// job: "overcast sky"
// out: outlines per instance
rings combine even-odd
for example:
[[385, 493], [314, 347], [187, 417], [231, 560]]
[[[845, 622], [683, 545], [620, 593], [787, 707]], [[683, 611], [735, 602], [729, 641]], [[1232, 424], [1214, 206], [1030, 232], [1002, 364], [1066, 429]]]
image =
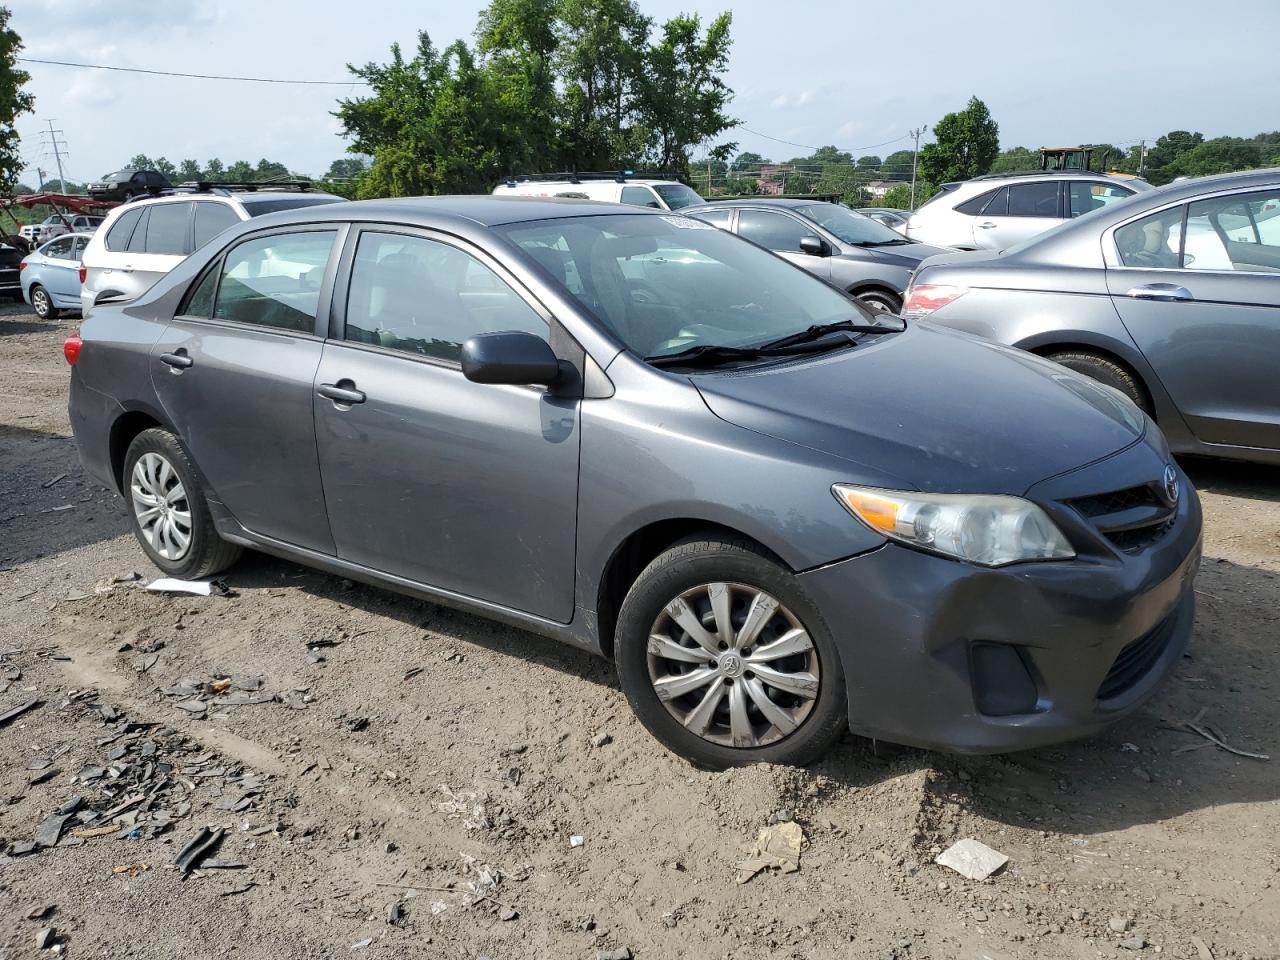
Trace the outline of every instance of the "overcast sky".
[[[708, 18], [732, 5], [734, 20], [729, 84], [737, 93], [731, 109], [746, 127], [730, 135], [744, 148], [777, 160], [810, 151], [765, 138], [884, 155], [908, 145], [907, 130], [936, 120], [977, 94], [990, 106], [1005, 146], [1109, 142], [1124, 145], [1180, 128], [1212, 135], [1249, 135], [1278, 126], [1280, 3], [1275, 0], [1128, 0], [1121, 5], [988, 2], [821, 0], [789, 5], [766, 0], [640, 0], [643, 11], [659, 20], [690, 9]], [[385, 60], [392, 41], [412, 48], [417, 30], [426, 29], [439, 46], [473, 33], [480, 0], [363, 0], [359, 4], [290, 0], [7, 0], [28, 56], [164, 70], [318, 80], [346, 80], [345, 63]], [[152, 77], [28, 64], [37, 115], [19, 121], [25, 160], [52, 170], [52, 157], [41, 145], [40, 132], [52, 118], [68, 142], [67, 177], [82, 181], [120, 167], [137, 152], [170, 159], [279, 160], [298, 173], [320, 174], [346, 149], [331, 111], [337, 97], [359, 94], [360, 86], [308, 87]]]

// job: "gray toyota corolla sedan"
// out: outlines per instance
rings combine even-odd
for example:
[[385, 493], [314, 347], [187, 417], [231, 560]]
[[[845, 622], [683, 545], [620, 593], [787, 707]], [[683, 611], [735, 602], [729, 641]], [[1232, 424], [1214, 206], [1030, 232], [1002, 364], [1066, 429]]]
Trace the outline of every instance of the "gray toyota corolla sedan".
[[70, 413], [84, 465], [123, 494], [141, 547], [166, 574], [199, 578], [229, 567], [244, 546], [499, 619], [610, 657], [637, 716], [669, 748], [704, 765], [810, 761], [844, 731], [963, 752], [1018, 749], [1091, 733], [1145, 701], [1179, 659], [1191, 629], [1201, 519], [1198, 498], [1152, 422], [1123, 396], [1044, 360], [967, 336], [871, 316], [851, 298], [762, 249], [686, 216], [583, 201], [464, 197], [337, 204], [262, 217], [232, 228], [132, 303], [103, 304], [65, 346], [72, 367]]
[[1046, 356], [1124, 392], [1158, 422], [1175, 452], [1280, 463], [1280, 179], [1280, 168], [1182, 181], [1120, 201], [1001, 253], [956, 254], [928, 260], [916, 274], [904, 314], [976, 334]]

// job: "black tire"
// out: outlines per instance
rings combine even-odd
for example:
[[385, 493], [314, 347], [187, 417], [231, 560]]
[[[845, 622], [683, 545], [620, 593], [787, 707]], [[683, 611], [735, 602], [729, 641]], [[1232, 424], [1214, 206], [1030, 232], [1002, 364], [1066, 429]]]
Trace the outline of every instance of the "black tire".
[[1150, 416], [1153, 412], [1150, 401], [1144, 387], [1132, 371], [1107, 357], [1087, 351], [1064, 351], [1047, 355], [1048, 359], [1118, 390], [1126, 395], [1141, 409]]
[[[172, 433], [159, 428], [150, 428], [139, 433], [128, 447], [123, 465], [122, 484], [133, 532], [151, 561], [167, 575], [182, 579], [195, 579], [221, 572], [235, 563], [242, 553], [242, 547], [221, 539], [217, 533], [196, 471], [186, 451]], [[164, 557], [150, 541], [140, 521], [132, 481], [136, 465], [146, 454], [156, 454], [171, 467], [183, 489], [190, 522], [189, 545], [181, 555], [173, 558]]]
[[[642, 571], [630, 589], [619, 611], [615, 643], [616, 666], [622, 689], [636, 715], [653, 736], [673, 752], [703, 767], [717, 769], [762, 762], [804, 766], [825, 754], [847, 728], [847, 692], [839, 655], [820, 612], [799, 586], [794, 575], [754, 543], [706, 536], [682, 540], [656, 558]], [[742, 585], [770, 593], [798, 619], [812, 641], [820, 667], [818, 694], [807, 715], [794, 732], [763, 746], [737, 747], [714, 743], [685, 728], [660, 700], [650, 675], [648, 652], [650, 629], [669, 602], [699, 585], [722, 582]]]
[[902, 307], [901, 299], [886, 291], [870, 290], [854, 295], [875, 314], [883, 313], [894, 315], [900, 314]]
[[30, 295], [32, 307], [36, 315], [42, 320], [56, 320], [60, 314], [59, 309], [54, 306], [48, 291], [39, 284], [33, 284], [30, 289]]

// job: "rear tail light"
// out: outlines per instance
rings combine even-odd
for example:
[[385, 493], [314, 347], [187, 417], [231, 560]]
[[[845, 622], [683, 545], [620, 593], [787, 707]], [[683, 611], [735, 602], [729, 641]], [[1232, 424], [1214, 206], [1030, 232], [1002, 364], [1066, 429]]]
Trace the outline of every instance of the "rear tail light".
[[920, 319], [953, 302], [968, 292], [968, 288], [958, 286], [922, 284], [913, 286], [908, 290], [901, 316], [910, 319]]
[[78, 269], [79, 282], [83, 285], [86, 281], [87, 269], [85, 265], [81, 263]]
[[19, 263], [19, 273], [24, 270], [25, 270], [28, 265], [26, 261], [24, 260]]
[[65, 339], [63, 348], [64, 356], [70, 366], [74, 366], [79, 358], [83, 342], [80, 336], [73, 335]]

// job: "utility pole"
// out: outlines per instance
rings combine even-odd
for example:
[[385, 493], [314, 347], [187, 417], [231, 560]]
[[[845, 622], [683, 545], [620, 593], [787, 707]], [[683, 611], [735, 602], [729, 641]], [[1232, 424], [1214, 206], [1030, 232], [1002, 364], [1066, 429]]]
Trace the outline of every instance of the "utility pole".
[[914, 130], [909, 131], [909, 135], [913, 137], [915, 142], [913, 155], [910, 208], [914, 212], [916, 205], [916, 191], [919, 145], [921, 136], [928, 130], [928, 126], [926, 125]]
[[1139, 178], [1144, 174], [1145, 162], [1147, 151], [1144, 138], [1140, 143], [1139, 167], [1138, 172]]
[[62, 164], [62, 152], [67, 146], [65, 139], [60, 139], [64, 132], [63, 130], [54, 128], [52, 119], [48, 121], [49, 128], [47, 146], [52, 150], [57, 168], [60, 192], [66, 193], [65, 181]]
[[37, 175], [38, 173], [39, 185], [38, 192], [42, 193], [44, 192], [45, 172], [42, 168], [36, 167]]

